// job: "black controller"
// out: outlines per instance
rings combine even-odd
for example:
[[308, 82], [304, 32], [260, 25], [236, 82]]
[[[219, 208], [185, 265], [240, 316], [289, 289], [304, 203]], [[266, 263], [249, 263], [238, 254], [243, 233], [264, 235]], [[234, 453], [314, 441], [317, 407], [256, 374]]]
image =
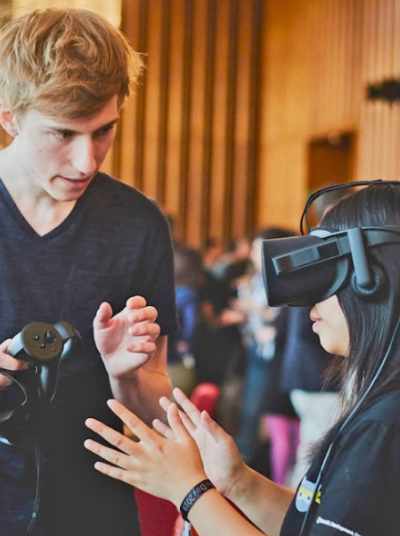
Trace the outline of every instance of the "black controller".
[[53, 400], [57, 386], [59, 368], [61, 361], [69, 356], [72, 348], [76, 345], [80, 338], [79, 332], [68, 322], [62, 321], [53, 325], [48, 323], [40, 322], [33, 322], [25, 326], [12, 340], [8, 349], [8, 353], [17, 359], [25, 361], [38, 369], [40, 380], [40, 386], [43, 393], [49, 401]]
[[66, 354], [70, 349], [71, 344], [80, 336], [72, 325], [66, 322], [60, 322], [54, 325], [41, 322], [32, 322], [24, 327], [12, 340], [9, 346], [8, 353], [14, 357], [37, 365], [47, 365]]

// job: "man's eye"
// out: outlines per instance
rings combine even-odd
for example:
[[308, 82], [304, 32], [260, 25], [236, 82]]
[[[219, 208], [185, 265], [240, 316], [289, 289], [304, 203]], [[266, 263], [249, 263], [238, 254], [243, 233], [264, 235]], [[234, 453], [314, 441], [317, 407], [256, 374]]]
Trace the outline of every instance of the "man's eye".
[[109, 125], [102, 128], [95, 133], [96, 137], [101, 137], [106, 135], [113, 130], [115, 125]]
[[61, 140], [67, 140], [71, 138], [72, 138], [73, 134], [71, 131], [65, 130], [61, 130], [59, 131], [51, 131], [51, 133], [56, 139]]

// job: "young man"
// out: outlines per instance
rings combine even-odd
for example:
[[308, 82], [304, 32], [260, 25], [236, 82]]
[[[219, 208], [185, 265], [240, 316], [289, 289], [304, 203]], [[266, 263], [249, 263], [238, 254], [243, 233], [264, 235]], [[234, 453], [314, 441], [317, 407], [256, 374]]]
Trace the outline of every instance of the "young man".
[[[138, 192], [98, 171], [113, 141], [120, 108], [141, 70], [141, 61], [120, 33], [101, 17], [88, 11], [48, 9], [33, 12], [10, 22], [0, 30], [0, 123], [13, 140], [0, 154], [0, 342], [0, 368], [11, 370], [21, 381], [32, 372], [7, 354], [9, 340], [29, 322], [67, 320], [78, 329], [82, 337], [81, 348], [63, 363], [54, 403], [43, 406], [39, 421], [29, 420], [29, 406], [14, 413], [13, 417], [0, 424], [0, 533], [9, 536], [31, 534], [43, 536], [125, 536], [132, 535], [134, 515], [131, 492], [127, 487], [94, 475], [93, 460], [83, 448], [85, 418], [95, 415], [112, 425], [114, 421], [104, 402], [111, 396], [122, 401], [149, 422], [157, 413], [159, 396], [170, 393], [170, 382], [166, 372], [166, 337], [175, 327], [172, 255], [168, 226], [157, 207]], [[0, 409], [15, 388], [4, 375], [0, 375]], [[40, 472], [35, 465], [34, 444], [40, 445]]]

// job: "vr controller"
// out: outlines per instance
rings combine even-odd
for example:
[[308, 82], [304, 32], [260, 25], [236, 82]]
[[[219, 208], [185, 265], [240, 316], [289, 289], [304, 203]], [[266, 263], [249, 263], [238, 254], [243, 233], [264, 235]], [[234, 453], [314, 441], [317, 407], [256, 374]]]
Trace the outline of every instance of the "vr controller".
[[62, 321], [53, 325], [48, 323], [40, 322], [33, 322], [26, 325], [12, 340], [8, 349], [8, 353], [15, 358], [26, 362], [31, 366], [37, 368], [41, 393], [45, 395], [48, 400], [52, 401], [55, 395], [57, 386], [59, 369], [61, 362], [67, 358], [80, 339], [79, 332], [68, 322]]

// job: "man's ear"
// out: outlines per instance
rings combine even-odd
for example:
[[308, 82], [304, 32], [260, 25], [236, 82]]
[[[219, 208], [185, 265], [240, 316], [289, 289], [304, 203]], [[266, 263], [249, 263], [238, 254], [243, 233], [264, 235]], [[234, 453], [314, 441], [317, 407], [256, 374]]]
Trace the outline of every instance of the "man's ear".
[[5, 131], [13, 138], [18, 135], [18, 125], [16, 116], [14, 113], [2, 106], [0, 102], [0, 124]]

